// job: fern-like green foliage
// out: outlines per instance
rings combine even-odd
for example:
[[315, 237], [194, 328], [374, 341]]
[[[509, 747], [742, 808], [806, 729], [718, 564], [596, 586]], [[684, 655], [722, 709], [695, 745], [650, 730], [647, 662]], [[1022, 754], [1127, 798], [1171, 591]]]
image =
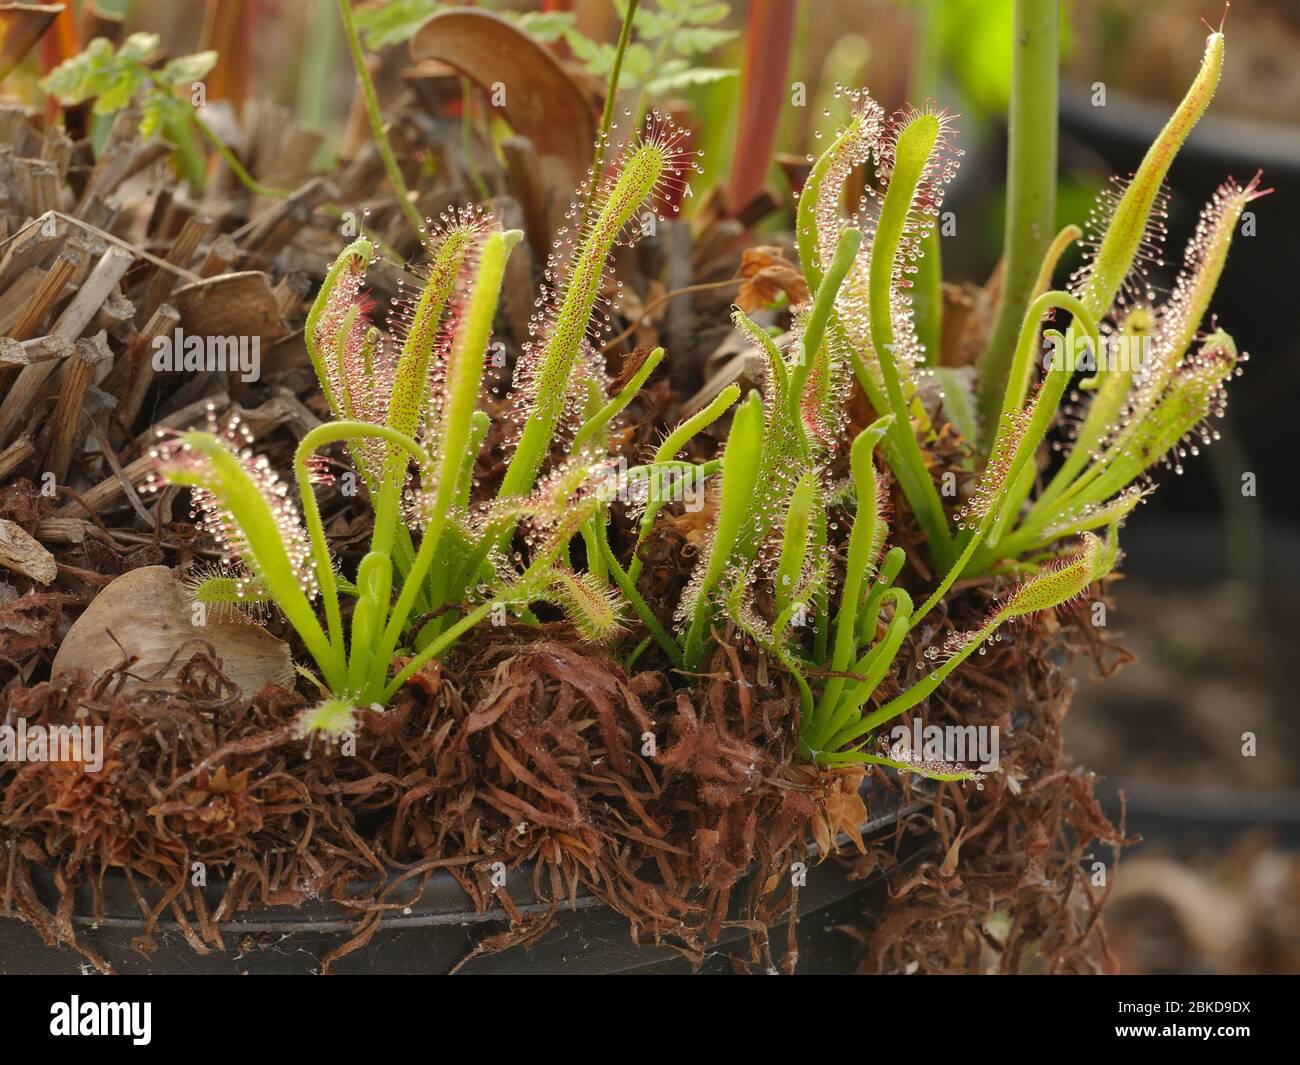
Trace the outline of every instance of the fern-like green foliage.
[[94, 38], [83, 51], [62, 62], [43, 79], [40, 86], [64, 105], [73, 105], [94, 99], [93, 114], [107, 118], [138, 103], [141, 117], [139, 132], [145, 139], [158, 133], [173, 145], [176, 164], [192, 187], [202, 190], [204, 182], [204, 161], [195, 131], [195, 112], [189, 98], [193, 85], [201, 81], [216, 64], [217, 53], [209, 51], [172, 59], [156, 72], [149, 64], [161, 45], [159, 35], [143, 32], [130, 34], [116, 49], [107, 38]]
[[[634, 17], [632, 38], [623, 58], [617, 89], [638, 91], [639, 101], [632, 125], [638, 127], [650, 101], [660, 100], [695, 86], [709, 84], [735, 75], [735, 70], [701, 65], [697, 60], [734, 40], [738, 33], [721, 25], [730, 13], [730, 4], [710, 0], [644, 0]], [[596, 78], [608, 82], [616, 62], [617, 46], [587, 37], [577, 27], [575, 14], [565, 11], [516, 11], [503, 7], [498, 13], [542, 43], [565, 42], [576, 59]], [[386, 0], [358, 10], [356, 19], [368, 47], [375, 50], [409, 40], [435, 12], [455, 5], [438, 0]], [[627, 17], [628, 0], [614, 0], [620, 20]]]

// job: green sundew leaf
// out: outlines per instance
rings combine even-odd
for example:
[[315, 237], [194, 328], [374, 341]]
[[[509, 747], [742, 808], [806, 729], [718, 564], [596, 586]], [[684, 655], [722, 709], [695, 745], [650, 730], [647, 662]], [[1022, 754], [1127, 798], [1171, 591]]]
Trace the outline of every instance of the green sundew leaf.
[[922, 112], [913, 117], [898, 135], [892, 172], [872, 244], [869, 279], [870, 337], [891, 411], [896, 419], [892, 432], [900, 455], [910, 468], [911, 480], [919, 491], [917, 498], [909, 497], [919, 522], [932, 539], [931, 549], [936, 558], [946, 563], [952, 556], [951, 538], [940, 500], [925, 465], [911, 423], [909, 406], [903, 391], [894, 349], [894, 271], [908, 228], [918, 224], [915, 216], [918, 191], [942, 129], [938, 116]]
[[356, 10], [354, 15], [357, 28], [364, 38], [368, 49], [374, 51], [409, 40], [418, 30], [439, 8], [438, 0], [388, 0], [388, 2], [370, 5]]
[[539, 357], [536, 396], [498, 494], [498, 499], [523, 495], [530, 491], [547, 453], [568, 396], [573, 368], [584, 340], [612, 246], [629, 221], [651, 195], [661, 176], [666, 159], [665, 148], [653, 142], [641, 145], [628, 158], [608, 194], [599, 197], [599, 207], [587, 237], [569, 263], [561, 287], [563, 296], [558, 313], [548, 327], [549, 334]]
[[[1030, 518], [1037, 519], [1059, 507], [1060, 497], [1072, 490], [1078, 476], [1091, 461], [1097, 448], [1114, 427], [1130, 398], [1134, 369], [1127, 367], [1115, 367], [1102, 371], [1101, 366], [1091, 380], [1081, 382], [1081, 387], [1096, 389], [1082, 424], [1076, 432], [1069, 455], [1035, 502]], [[1148, 307], [1140, 305], [1129, 311], [1120, 326], [1119, 339], [1131, 350], [1151, 335], [1156, 325], [1156, 318]], [[1153, 372], [1158, 376], [1161, 371], [1157, 367]]]
[[298, 737], [304, 738], [317, 734], [332, 738], [339, 738], [356, 729], [355, 707], [346, 699], [329, 698], [315, 706], [302, 711], [296, 719], [295, 724]]
[[797, 240], [800, 264], [808, 284], [813, 289], [820, 287], [825, 266], [821, 261], [817, 213], [822, 189], [827, 173], [841, 155], [851, 150], [860, 134], [862, 122], [861, 116], [855, 116], [837, 135], [832, 143], [817, 159], [801, 191], [797, 212]]
[[1149, 394], [1158, 395], [1193, 342], [1204, 318], [1223, 271], [1235, 231], [1246, 207], [1272, 190], [1259, 190], [1259, 174], [1243, 187], [1231, 178], [1217, 189], [1213, 197], [1201, 212], [1195, 232], [1186, 249], [1183, 266], [1170, 297], [1163, 310], [1159, 337], [1158, 365], [1148, 373], [1144, 388]]
[[1102, 554], [1098, 560], [1094, 575], [1094, 580], [1099, 580], [1112, 572], [1119, 561], [1119, 523], [1115, 522], [1110, 525]]
[[706, 408], [700, 411], [674, 429], [655, 453], [655, 462], [662, 462], [673, 459], [692, 438], [710, 425], [725, 413], [740, 397], [740, 389], [738, 385], [732, 384], [724, 388]]
[[[805, 321], [800, 353], [790, 377], [790, 403], [795, 406], [803, 401], [805, 386], [824, 340], [827, 324], [830, 319], [838, 292], [854, 262], [862, 242], [862, 233], [855, 228], [849, 227], [840, 232], [832, 258], [819, 282], [808, 317]], [[792, 410], [792, 416], [797, 416], [797, 411]]]
[[[1059, 404], [1072, 375], [1070, 368], [1051, 365], [1028, 409], [1004, 411], [994, 438], [988, 472], [1000, 472], [1005, 475], [997, 487], [996, 516], [989, 529], [988, 544], [994, 546], [1024, 501], [1033, 484], [1034, 454], [1057, 416]], [[1054, 340], [1058, 350], [1075, 351], [1083, 339], [1094, 353], [1100, 346], [1098, 324], [1081, 301], [1067, 292], [1051, 291], [1039, 296], [1031, 305], [1022, 324], [1015, 361], [1019, 363], [1037, 339], [1040, 319], [1049, 307], [1061, 309], [1073, 314], [1074, 320], [1063, 335], [1058, 330], [1045, 330], [1044, 336]], [[1005, 403], [1012, 400], [1015, 383], [1009, 380]], [[1000, 462], [1004, 456], [1011, 458], [1010, 465], [1004, 468]], [[1016, 430], [1024, 431], [1019, 441], [1013, 437]]]
[[1129, 276], [1145, 238], [1151, 213], [1171, 164], [1190, 131], [1207, 108], [1218, 85], [1224, 57], [1224, 35], [1213, 32], [1208, 38], [1200, 69], [1186, 95], [1150, 148], [1114, 211], [1080, 290], [1080, 299], [1095, 317], [1104, 316]]
[[195, 580], [186, 580], [187, 591], [191, 603], [199, 603], [220, 617], [227, 616], [228, 612], [254, 613], [272, 602], [271, 596], [261, 581], [253, 577], [213, 573]]
[[[892, 399], [897, 388], [898, 374], [894, 355], [893, 292], [893, 275], [904, 237], [909, 225], [914, 225], [915, 198], [927, 164], [936, 146], [941, 127], [936, 115], [923, 113], [914, 117], [898, 135], [893, 168], [872, 245], [869, 299], [872, 342]], [[904, 417], [905, 413], [895, 410], [895, 416]]]
[[871, 717], [879, 723], [906, 710], [933, 691], [944, 678], [978, 647], [1002, 624], [1013, 619], [1049, 612], [1082, 596], [1090, 584], [1102, 578], [1109, 572], [1117, 557], [1117, 543], [1106, 544], [1091, 532], [1085, 532], [1075, 553], [1045, 567], [1019, 584], [994, 610], [984, 627], [976, 632], [963, 634], [957, 643], [960, 648], [944, 665], [928, 678], [898, 697]]
[[562, 609], [584, 640], [590, 643], [600, 644], [610, 642], [623, 631], [623, 620], [618, 609], [618, 602], [613, 591], [607, 583], [592, 573], [576, 574], [560, 566], [556, 569], [554, 577], [548, 586], [546, 598]]
[[[427, 407], [431, 385], [429, 368], [444, 311], [459, 278], [467, 256], [479, 236], [472, 226], [456, 225], [449, 229], [437, 247], [426, 281], [412, 315], [411, 323], [395, 370], [388, 408], [387, 425], [408, 436], [415, 436]], [[402, 461], [396, 450], [390, 447], [387, 462]], [[440, 428], [430, 427], [429, 438], [436, 440]]]
[[893, 602], [893, 613], [884, 637], [854, 664], [852, 671], [855, 678], [834, 703], [825, 699], [819, 702], [816, 714], [807, 722], [801, 736], [802, 745], [815, 756], [839, 749], [846, 741], [838, 738], [860, 714], [860, 710], [875, 691], [889, 670], [907, 633], [913, 624], [914, 612], [911, 597], [902, 588], [891, 588], [884, 593], [882, 601]]
[[1174, 450], [1213, 414], [1222, 394], [1223, 383], [1234, 373], [1237, 362], [1237, 349], [1230, 336], [1220, 330], [1207, 337], [1196, 356], [1177, 369], [1163, 398], [1119, 436], [1094, 467], [1095, 473], [1080, 480], [1081, 488], [1064, 497], [1075, 503], [1095, 502], [1110, 498]]
[[760, 466], [764, 431], [763, 406], [759, 395], [755, 390], [736, 411], [723, 456], [721, 498], [710, 547], [698, 580], [689, 592], [692, 597], [685, 612], [689, 622], [684, 648], [684, 660], [689, 670], [697, 667], [703, 654], [705, 631], [711, 612], [708, 605], [711, 594], [725, 575], [735, 547], [751, 515]]
[[1065, 537], [1107, 526], [1114, 526], [1125, 519], [1150, 492], [1137, 485], [1131, 485], [1113, 499], [1101, 504], [1088, 504], [1075, 508], [1065, 507], [1061, 513], [1044, 527], [1038, 536], [1019, 535], [1004, 546], [1004, 555], [1020, 554], [1040, 548]]
[[[210, 433], [192, 431], [182, 434], [183, 442], [207, 460], [201, 468], [192, 471], [182, 468], [165, 470], [164, 475], [171, 483], [202, 487], [219, 501], [241, 533], [244, 546], [243, 561], [258, 578], [303, 640], [332, 688], [339, 690], [344, 679], [340, 664], [302, 588], [298, 574], [286, 548], [285, 537], [267, 500], [226, 443]], [[328, 563], [312, 556], [312, 565], [328, 567]]]
[[776, 610], [779, 616], [787, 609], [798, 589], [808, 549], [812, 510], [818, 485], [815, 472], [809, 471], [802, 476], [791, 495], [786, 514], [779, 560], [774, 576]]
[[491, 418], [485, 411], [475, 410], [471, 416], [469, 440], [463, 459], [463, 463], [459, 478], [457, 498], [455, 508], [459, 512], [463, 512], [468, 506], [473, 486], [475, 460], [491, 428]]
[[[1020, 397], [1029, 378], [1032, 355], [1038, 341], [1041, 318], [1051, 309], [1067, 311], [1074, 319], [1064, 335], [1056, 330], [1043, 330], [1044, 337], [1054, 341], [1058, 350], [1077, 351], [1082, 340], [1094, 354], [1100, 347], [1098, 322], [1081, 301], [1069, 292], [1054, 290], [1038, 295], [1027, 310], [1020, 331], [985, 477], [991, 472], [1002, 475], [996, 486], [999, 513], [992, 528], [990, 547], [1000, 539], [1005, 526], [1018, 511], [1034, 481], [1032, 456], [1057, 414], [1058, 403], [1072, 377], [1071, 368], [1050, 364], [1041, 387], [1033, 399], [1028, 417], [1020, 408]], [[1086, 452], [1076, 448], [1035, 505], [1041, 507], [1073, 477]], [[1021, 431], [1024, 440], [1011, 439], [1012, 431]], [[1010, 467], [1002, 465], [1003, 458], [1013, 459]], [[1117, 380], [1104, 387], [1112, 388]]]
[[754, 323], [745, 311], [737, 307], [732, 314], [733, 324], [745, 334], [752, 344], [763, 352], [767, 359], [770, 385], [769, 406], [776, 410], [789, 406], [789, 371], [785, 358], [772, 337], [766, 330]]
[[217, 51], [206, 51], [177, 58], [168, 62], [159, 73], [158, 78], [165, 84], [170, 86], [201, 81], [215, 67], [218, 57]]
[[[459, 479], [464, 453], [470, 438], [494, 315], [498, 304], [507, 258], [523, 234], [515, 229], [504, 233], [493, 233], [485, 240], [466, 308], [453, 340], [448, 363], [445, 405], [432, 506], [423, 530], [420, 546], [393, 610], [379, 648], [378, 658], [385, 663], [391, 658], [433, 560], [459, 489]], [[377, 515], [374, 543], [386, 550], [389, 544], [381, 538], [380, 519]]]
[[959, 782], [982, 778], [982, 774], [973, 770], [960, 770], [942, 771], [927, 767], [923, 764], [897, 760], [881, 756], [872, 755], [861, 751], [822, 753], [818, 759], [819, 763], [829, 766], [852, 764], [879, 765], [895, 769], [905, 773], [913, 773], [926, 779], [941, 782]]
[[[346, 310], [334, 299], [345, 276], [363, 274], [373, 255], [374, 247], [366, 238], [359, 238], [340, 252], [327, 274], [308, 314], [304, 328], [304, 342], [323, 393], [335, 417], [342, 417], [342, 397], [334, 393], [326, 360], [334, 358], [334, 344], [337, 339], [337, 319], [341, 319]], [[324, 323], [336, 326], [329, 336], [321, 336], [321, 327]]]
[[388, 658], [376, 656], [376, 646], [379, 642], [385, 614], [390, 601], [392, 585], [392, 561], [389, 552], [374, 550], [373, 546], [359, 564], [357, 576], [358, 599], [353, 611], [348, 670], [348, 692], [371, 701], [386, 679]]
[[[330, 645], [340, 662], [344, 654], [344, 640], [337, 592], [338, 586], [315, 493], [312, 474], [309, 465], [311, 457], [320, 449], [339, 442], [352, 443], [372, 439], [398, 444], [419, 464], [424, 465], [429, 458], [417, 442], [388, 427], [365, 422], [347, 421], [327, 421], [308, 431], [301, 440], [294, 456], [294, 471], [299, 488], [303, 516], [309, 538], [312, 557], [326, 611]], [[373, 589], [357, 589], [358, 597], [368, 592], [376, 599]], [[389, 655], [380, 657], [381, 663], [387, 663]], [[372, 535], [372, 555], [376, 538]], [[343, 689], [331, 681], [336, 691]]]
[[584, 422], [595, 417], [604, 405], [605, 394], [602, 384], [593, 376], [587, 376], [580, 382], [586, 394], [582, 415]]
[[[857, 496], [857, 510], [850, 535], [839, 609], [836, 617], [834, 642], [830, 666], [833, 673], [842, 673], [848, 666], [857, 648], [856, 629], [865, 585], [881, 542], [880, 530], [882, 526], [873, 453], [892, 422], [892, 415], [878, 420], [857, 436], [851, 448], [850, 463]], [[842, 676], [832, 676], [827, 682], [818, 707], [827, 713], [836, 706], [845, 682]]]
[[994, 614], [994, 620], [999, 624], [1016, 618], [1045, 613], [1077, 598], [1101, 575], [1098, 571], [1105, 554], [1103, 542], [1094, 534], [1087, 532], [1081, 535], [1081, 545], [1076, 555], [1058, 565], [1048, 567], [1024, 581], [1011, 592]]
[[336, 336], [333, 355], [341, 391], [339, 396], [340, 414], [345, 420], [363, 420], [358, 417], [358, 400], [367, 399], [372, 382], [368, 379], [355, 382], [360, 395], [354, 394], [353, 386], [354, 382], [349, 378], [346, 365], [346, 351], [349, 338], [361, 314], [360, 305], [354, 304], [347, 308], [341, 325]]
[[880, 610], [884, 597], [901, 571], [906, 559], [906, 553], [902, 547], [892, 547], [880, 565], [876, 580], [862, 610], [858, 623], [858, 643], [863, 646], [868, 645], [875, 639]]
[[1021, 583], [994, 611], [982, 628], [973, 632], [957, 634], [950, 641], [948, 659], [924, 678], [870, 714], [839, 729], [827, 744], [827, 749], [836, 750], [866, 734], [912, 708], [935, 691], [944, 680], [1004, 623], [1015, 618], [1050, 611], [1082, 595], [1092, 582], [1105, 575], [1109, 554], [1099, 538], [1090, 533], [1084, 533], [1078, 552]]

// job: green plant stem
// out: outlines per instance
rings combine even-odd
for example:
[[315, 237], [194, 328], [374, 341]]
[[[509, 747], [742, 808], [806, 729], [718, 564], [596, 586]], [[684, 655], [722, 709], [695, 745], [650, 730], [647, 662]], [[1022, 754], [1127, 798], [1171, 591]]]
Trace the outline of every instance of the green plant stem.
[[[941, 242], [940, 228], [936, 223], [921, 240], [921, 253], [913, 280], [912, 300], [916, 335], [924, 350], [924, 364], [933, 367], [939, 364], [943, 308]], [[937, 0], [920, 0], [915, 5], [909, 99], [917, 103], [934, 97], [938, 91], [940, 59], [939, 36], [936, 27]]]
[[377, 96], [366, 65], [364, 52], [360, 41], [350, 0], [337, 0], [341, 20], [366, 104], [369, 121], [387, 173], [402, 210], [419, 238], [424, 232], [424, 224], [411, 198], [410, 193], [393, 152], [385, 130]]
[[568, 450], [571, 456], [579, 453], [581, 449], [608, 426], [610, 422], [632, 402], [650, 375], [662, 360], [665, 353], [663, 347], [657, 347], [649, 354], [626, 384], [615, 397], [611, 399], [581, 426]]
[[625, 55], [630, 39], [639, 0], [629, 0], [616, 48], [614, 60], [611, 70], [597, 136], [589, 185], [578, 224], [579, 232], [589, 211], [601, 179], [608, 147], [614, 112], [617, 105], [618, 87]]
[[383, 690], [381, 702], [385, 703], [399, 691], [406, 681], [428, 662], [450, 647], [458, 638], [483, 620], [498, 603], [494, 600], [489, 600], [467, 614], [418, 653], [394, 678]]
[[419, 462], [425, 459], [424, 453], [413, 439], [390, 428], [357, 421], [337, 421], [318, 426], [304, 436], [295, 453], [294, 469], [299, 488], [304, 519], [310, 539], [317, 577], [325, 604], [332, 646], [340, 657], [345, 653], [337, 591], [337, 582], [312, 481], [307, 459], [318, 450], [331, 444], [367, 437], [380, 439], [406, 452]]
[[634, 124], [633, 128], [639, 128], [648, 109], [649, 101], [649, 87], [650, 81], [666, 60], [674, 37], [682, 27], [682, 19], [679, 15], [672, 19], [671, 25], [661, 36], [652, 55], [647, 74], [641, 84], [635, 108], [633, 112]]
[[755, 390], [737, 409], [723, 456], [722, 486], [718, 514], [714, 524], [713, 539], [689, 615], [683, 658], [687, 669], [696, 669], [703, 655], [705, 631], [712, 614], [709, 598], [727, 570], [733, 550], [750, 518], [760, 466], [759, 458], [763, 447], [764, 425], [761, 399]]
[[812, 307], [807, 318], [796, 363], [790, 375], [787, 397], [790, 423], [802, 428], [803, 422], [799, 414], [807, 381], [824, 339], [837, 294], [854, 261], [861, 246], [862, 236], [858, 229], [850, 227], [840, 233], [833, 256], [817, 288]]
[[606, 538], [602, 535], [599, 539], [599, 546], [609, 572], [654, 640], [674, 664], [680, 667], [682, 663], [682, 650], [654, 615], [637, 590], [631, 578], [623, 569], [609, 546]]
[[[843, 674], [857, 648], [856, 632], [863, 587], [873, 560], [870, 554], [877, 543], [876, 528], [879, 517], [877, 509], [876, 478], [873, 457], [875, 447], [892, 422], [892, 416], [887, 415], [859, 434], [851, 448], [851, 470], [857, 494], [857, 510], [850, 535], [839, 608], [836, 620], [831, 669], [836, 674]], [[837, 703], [845, 682], [844, 676], [835, 675], [828, 680], [818, 705], [818, 713], [831, 711]]]
[[821, 705], [812, 727], [803, 738], [804, 746], [816, 754], [824, 753], [823, 748], [833, 750], [838, 744], [828, 744], [829, 738], [838, 734], [877, 688], [892, 663], [903, 640], [911, 627], [912, 607], [910, 596], [903, 590], [895, 588], [884, 594], [894, 605], [894, 613], [884, 637], [855, 663], [853, 671], [857, 679], [842, 697], [831, 703]]
[[212, 127], [194, 111], [193, 120], [196, 126], [209, 141], [237, 178], [253, 195], [271, 198], [286, 199], [292, 195], [292, 190], [281, 189], [264, 185], [253, 178], [234, 153], [224, 142]]
[[473, 103], [472, 84], [469, 78], [462, 76], [460, 80], [462, 97], [461, 146], [464, 166], [480, 197], [480, 201], [486, 203], [491, 197], [491, 192], [476, 163], [473, 158], [472, 101]]
[[1009, 115], [1008, 177], [1002, 294], [989, 343], [982, 360], [978, 400], [982, 426], [988, 435], [996, 432], [999, 406], [1005, 392], [1015, 339], [1022, 322], [1040, 266], [1055, 231], [1055, 202], [1057, 167], [1057, 116], [1059, 44], [1059, 0], [1015, 0], [1012, 91]]
[[433, 504], [422, 534], [421, 543], [379, 644], [379, 655], [386, 661], [394, 652], [422, 584], [436, 556], [436, 550], [448, 521], [453, 501], [457, 497], [464, 452], [470, 438], [488, 341], [503, 279], [506, 260], [523, 233], [513, 230], [489, 236], [482, 250], [479, 268], [463, 319], [454, 341], [448, 395]]

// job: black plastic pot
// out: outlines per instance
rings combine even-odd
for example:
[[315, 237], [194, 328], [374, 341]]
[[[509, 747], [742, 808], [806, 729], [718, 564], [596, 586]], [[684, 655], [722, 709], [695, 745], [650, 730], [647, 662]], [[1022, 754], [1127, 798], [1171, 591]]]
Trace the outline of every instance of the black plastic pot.
[[[1157, 785], [1131, 778], [1104, 780], [1097, 789], [1104, 809], [1116, 823], [1124, 811], [1127, 833], [1143, 837], [1144, 844], [1186, 855], [1201, 846], [1224, 848], [1248, 832], [1264, 832], [1277, 846], [1300, 848], [1300, 790], [1251, 790], [1224, 788], [1208, 791]], [[1153, 520], [1143, 507], [1120, 535], [1125, 554], [1124, 573], [1158, 586], [1194, 587], [1222, 582], [1234, 576], [1229, 567], [1229, 531], [1222, 522], [1209, 519]], [[1266, 576], [1271, 589], [1293, 597], [1300, 594], [1300, 534], [1277, 523], [1266, 523], [1254, 548], [1254, 570]], [[1292, 653], [1298, 633], [1275, 633], [1277, 654]]]
[[[105, 879], [103, 919], [92, 919], [89, 890], [79, 892], [73, 919], [79, 939], [124, 974], [305, 974], [319, 971], [321, 959], [353, 936], [357, 918], [336, 904], [324, 902], [246, 912], [220, 926], [228, 951], [202, 955], [189, 945], [174, 922], [158, 921], [152, 935], [159, 947], [146, 959], [131, 944], [145, 930], [138, 903], [124, 876], [111, 875]], [[440, 872], [405, 910], [387, 915], [369, 945], [337, 961], [332, 970], [341, 974], [440, 974], [449, 972], [485, 938], [507, 930], [507, 916], [499, 907], [478, 914], [453, 878]], [[690, 973], [693, 966], [671, 946], [638, 946], [631, 941], [627, 919], [584, 892], [573, 905], [561, 904], [552, 928], [532, 947], [474, 958], [459, 971], [473, 974], [545, 974]], [[879, 873], [861, 880], [849, 879], [845, 865], [833, 859], [820, 863], [810, 857], [799, 897], [799, 973], [850, 971], [854, 943], [834, 926], [860, 915], [884, 883]], [[33, 927], [16, 918], [0, 921], [0, 974], [73, 974], [86, 964], [72, 949], [46, 947]], [[904, 805], [877, 785], [867, 794], [868, 808], [877, 812], [863, 828], [864, 837], [886, 833], [902, 818], [924, 805], [919, 799]], [[703, 972], [731, 972], [730, 954], [745, 954], [745, 930], [726, 927], [702, 967]], [[524, 914], [544, 913], [551, 907], [533, 895], [533, 868], [523, 867], [509, 874], [508, 893]], [[52, 909], [57, 900], [51, 878], [35, 882], [43, 903]], [[222, 886], [212, 881], [205, 892], [210, 908], [219, 905]], [[786, 929], [774, 928], [775, 953], [784, 954]], [[732, 894], [741, 899], [752, 874]]]

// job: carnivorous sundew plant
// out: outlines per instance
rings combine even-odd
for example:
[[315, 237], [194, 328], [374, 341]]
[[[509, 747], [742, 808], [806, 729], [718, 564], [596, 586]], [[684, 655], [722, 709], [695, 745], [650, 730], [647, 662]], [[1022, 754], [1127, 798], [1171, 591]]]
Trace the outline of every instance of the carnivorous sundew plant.
[[[608, 175], [594, 174], [594, 207], [573, 233], [559, 240], [532, 325], [535, 335], [517, 369], [513, 456], [494, 502], [470, 507], [474, 459], [489, 429], [487, 415], [478, 409], [488, 348], [507, 258], [520, 233], [500, 230], [489, 216], [474, 209], [449, 214], [425, 233], [431, 260], [421, 289], [381, 331], [365, 318], [362, 286], [375, 249], [363, 238], [351, 244], [333, 264], [308, 317], [304, 336], [333, 419], [304, 436], [293, 461], [298, 503], [265, 460], [252, 454], [239, 423], [162, 438], [155, 450], [160, 483], [189, 486], [203, 525], [222, 546], [230, 571], [198, 582], [193, 593], [199, 602], [240, 606], [274, 603], [297, 631], [333, 698], [305, 722], [330, 732], [347, 727], [351, 706], [382, 706], [406, 680], [491, 613], [549, 597], [569, 606], [598, 631], [618, 625], [604, 589], [566, 567], [569, 542], [601, 507], [597, 486], [608, 424], [632, 398], [664, 353], [656, 350], [621, 394], [608, 404], [590, 338], [598, 321], [607, 262], [615, 244], [641, 233], [643, 214], [676, 197], [694, 163], [680, 145], [681, 132], [657, 114]], [[374, 506], [372, 543], [351, 582], [336, 572], [315, 496], [319, 449], [344, 443]], [[510, 547], [515, 529], [522, 528], [529, 556], [518, 569]], [[355, 596], [349, 632], [345, 632], [340, 595]], [[411, 653], [404, 666], [393, 670], [398, 647]], [[546, 463], [556, 446], [568, 453], [559, 463]], [[323, 626], [312, 603], [320, 597], [325, 615]]]
[[[1117, 564], [1119, 526], [1146, 493], [1154, 466], [1178, 463], [1213, 437], [1227, 382], [1245, 359], [1226, 331], [1201, 328], [1242, 212], [1267, 189], [1228, 179], [1204, 210], [1172, 291], [1162, 299], [1146, 271], [1161, 258], [1164, 175], [1211, 99], [1224, 61], [1224, 34], [1212, 32], [1196, 79], [1131, 179], [1113, 183], [1082, 228], [1070, 225], [1049, 245], [1011, 351], [985, 360], [980, 394], [997, 389], [1002, 405], [983, 420], [971, 384], [937, 366], [934, 321], [917, 313], [917, 282], [937, 285], [937, 270], [918, 270], [960, 157], [952, 115], [928, 105], [889, 115], [863, 90], [838, 94], [850, 115], [811, 170], [797, 205], [797, 244], [811, 295], [782, 341], [736, 309], [733, 324], [764, 357], [763, 386], [744, 396], [735, 384], [667, 435], [652, 457], [610, 486], [610, 429], [666, 354], [656, 348], [612, 397], [593, 339], [613, 246], [636, 236], [664, 191], [675, 204], [694, 164], [674, 126], [657, 112], [608, 173], [592, 173], [552, 258], [511, 394], [506, 470], [490, 499], [475, 485], [474, 464], [492, 425], [479, 400], [506, 261], [518, 237], [477, 208], [450, 213], [426, 233], [429, 260], [420, 288], [381, 329], [367, 319], [363, 281], [375, 249], [363, 238], [346, 249], [331, 268], [306, 324], [306, 343], [333, 419], [303, 437], [294, 461], [293, 490], [250, 451], [238, 425], [164, 439], [157, 446], [159, 480], [190, 487], [205, 525], [226, 551], [230, 570], [197, 583], [194, 596], [208, 603], [275, 603], [300, 636], [330, 697], [306, 718], [306, 726], [336, 732], [349, 724], [353, 707], [385, 704], [409, 678], [489, 616], [510, 610], [528, 622], [538, 601], [561, 607], [584, 637], [616, 647], [637, 621], [647, 633], [625, 662], [656, 646], [684, 683], [704, 669], [713, 639], [726, 631], [753, 642], [792, 675], [800, 695], [800, 754], [820, 764], [881, 763], [947, 780], [971, 776], [960, 767], [893, 759], [872, 751], [881, 727], [918, 705], [1010, 623], [1076, 602]], [[708, 485], [712, 529], [673, 617], [662, 616], [642, 594], [643, 545], [670, 500], [655, 486], [683, 476]], [[315, 497], [322, 448], [343, 444], [375, 510], [370, 548], [351, 577], [338, 573]], [[904, 642], [965, 576], [1012, 577], [982, 623], [926, 649], [921, 678], [886, 699]], [[942, 490], [931, 470], [941, 413], [967, 442], [964, 497]], [[890, 547], [891, 497], [915, 518], [932, 575], [912, 580], [903, 546]], [[700, 463], [680, 457], [695, 435], [730, 412], [731, 428], [716, 457]], [[849, 440], [848, 397], [857, 384], [876, 416]], [[611, 534], [611, 509], [628, 504], [635, 536], [630, 553]], [[1053, 287], [1054, 268], [1075, 241], [1086, 259], [1063, 287]], [[868, 163], [875, 176], [855, 203], [845, 194]], [[1063, 455], [1043, 477], [1039, 454], [1055, 440]], [[342, 597], [355, 599], [345, 627]]]

